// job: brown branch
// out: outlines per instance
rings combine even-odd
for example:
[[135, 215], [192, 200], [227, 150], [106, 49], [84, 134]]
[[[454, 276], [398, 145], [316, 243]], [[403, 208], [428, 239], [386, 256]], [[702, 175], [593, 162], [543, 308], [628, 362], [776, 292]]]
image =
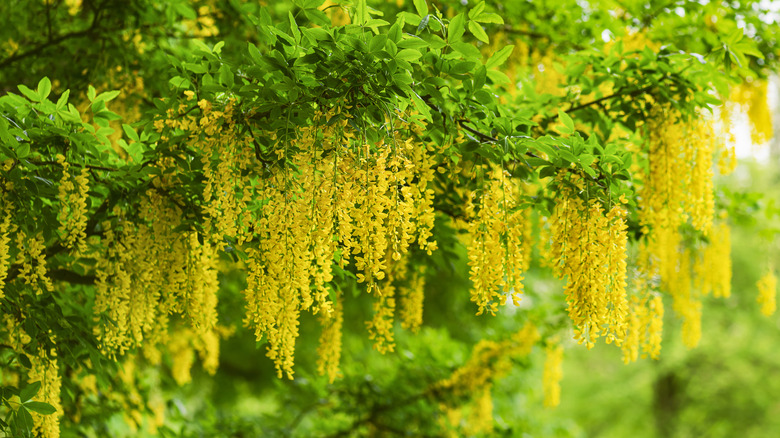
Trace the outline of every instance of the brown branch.
[[96, 275], [82, 275], [75, 272], [64, 269], [56, 269], [46, 272], [50, 278], [54, 280], [63, 281], [72, 284], [91, 285], [95, 283], [96, 279]]
[[89, 28], [82, 30], [68, 33], [60, 35], [55, 38], [49, 37], [47, 41], [27, 51], [10, 56], [0, 61], [0, 68], [3, 68], [18, 61], [29, 57], [38, 55], [43, 51], [50, 47], [55, 46], [67, 40], [77, 38], [89, 36], [94, 33], [98, 26], [98, 13], [96, 13]]
[[575, 112], [593, 105], [598, 105], [608, 100], [623, 96], [631, 97], [635, 97], [648, 91], [654, 87], [651, 85], [647, 85], [647, 86], [637, 89], [625, 94], [625, 88], [621, 88], [616, 92], [610, 95], [601, 97], [601, 98], [575, 106], [573, 104], [569, 109], [564, 112], [569, 113]]
[[[108, 171], [112, 171], [116, 172], [119, 169], [100, 166], [90, 165], [84, 164], [84, 165], [76, 163], [70, 163], [69, 161], [68, 165], [76, 167], [83, 167], [88, 169], [97, 170]], [[60, 162], [54, 161], [41, 161], [25, 160], [32, 164], [39, 165], [55, 165], [62, 166]]]

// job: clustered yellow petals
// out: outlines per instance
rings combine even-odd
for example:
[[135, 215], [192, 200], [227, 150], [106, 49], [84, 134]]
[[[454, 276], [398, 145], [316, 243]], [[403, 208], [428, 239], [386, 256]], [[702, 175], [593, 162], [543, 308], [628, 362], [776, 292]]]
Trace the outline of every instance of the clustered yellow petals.
[[[626, 252], [627, 236], [624, 207], [615, 204], [605, 215], [601, 202], [595, 199], [584, 201], [571, 190], [563, 187], [551, 219], [553, 240], [552, 254], [556, 275], [567, 278], [565, 291], [569, 315], [575, 325], [575, 339], [592, 349], [598, 336], [606, 336], [607, 342], [622, 343], [626, 332], [626, 315], [628, 311], [628, 303], [626, 295]], [[579, 179], [574, 178], [572, 183], [577, 184]]]
[[563, 354], [563, 346], [551, 342], [545, 349], [545, 357], [543, 373], [543, 392], [544, 396], [543, 405], [547, 407], [557, 407], [560, 402], [560, 382], [563, 376], [562, 366]]
[[641, 349], [643, 358], [648, 356], [653, 359], [658, 359], [660, 355], [663, 327], [664, 305], [661, 295], [651, 291], [648, 287], [648, 280], [638, 275], [634, 280], [636, 287], [636, 293], [631, 297], [628, 318], [628, 326], [626, 338], [621, 348], [623, 362], [627, 364], [637, 360], [640, 356]]
[[400, 288], [401, 301], [400, 318], [402, 327], [414, 333], [418, 331], [422, 324], [423, 318], [423, 308], [425, 281], [425, 266], [423, 265], [414, 269], [406, 284]]
[[[477, 433], [489, 432], [493, 426], [491, 388], [496, 379], [503, 377], [512, 367], [512, 360], [527, 356], [540, 338], [537, 328], [530, 321], [509, 338], [499, 342], [486, 340], [482, 340], [475, 346], [469, 359], [463, 366], [455, 370], [450, 377], [436, 383], [433, 388], [438, 391], [446, 391], [453, 396], [443, 402], [440, 407], [448, 421], [450, 427], [463, 428], [462, 433], [471, 432]], [[463, 407], [469, 408], [471, 414], [465, 422], [461, 422]]]
[[763, 315], [770, 316], [774, 314], [776, 310], [777, 280], [773, 269], [769, 269], [758, 281], [757, 286], [759, 293], [757, 299], [757, 301], [761, 306], [760, 310]]
[[28, 374], [28, 380], [30, 383], [37, 382], [41, 382], [41, 387], [33, 400], [47, 403], [55, 408], [55, 413], [48, 415], [41, 415], [36, 413], [32, 413], [34, 424], [33, 435], [46, 438], [59, 438], [60, 434], [59, 420], [63, 413], [60, 394], [61, 382], [57, 357], [52, 353], [48, 354], [42, 350], [38, 355], [30, 357], [31, 368]]
[[180, 330], [197, 351], [205, 370], [211, 373], [216, 372], [219, 350], [219, 337], [217, 324], [218, 256], [215, 245], [196, 232], [181, 232], [182, 214], [180, 208], [169, 197], [164, 181], [155, 181], [152, 188], [145, 193], [140, 202], [138, 218], [133, 223], [118, 207], [114, 211], [115, 220], [104, 222], [101, 245], [95, 245], [97, 255], [94, 314], [97, 322], [95, 333], [104, 352], [109, 356], [120, 355], [134, 348], [140, 348], [149, 363], [160, 364], [162, 357], [158, 347], [168, 343], [171, 314], [181, 314], [188, 323], [192, 333]]
[[729, 298], [731, 294], [732, 267], [731, 258], [731, 231], [727, 222], [723, 221], [713, 225], [713, 230], [710, 234], [711, 238], [706, 246], [699, 250], [700, 254], [694, 269], [696, 277], [695, 284], [703, 296], [711, 293], [715, 298]]
[[737, 108], [727, 105], [724, 111], [728, 113], [726, 118], [730, 118], [732, 113], [740, 109], [747, 112], [751, 127], [751, 133], [752, 141], [756, 144], [761, 144], [771, 139], [773, 134], [772, 115], [768, 102], [767, 94], [768, 82], [765, 80], [754, 80], [748, 82], [744, 82], [734, 87], [731, 91], [729, 98], [730, 103]]
[[317, 369], [319, 374], [327, 376], [330, 383], [333, 383], [341, 374], [339, 367], [342, 343], [343, 306], [341, 298], [334, 305], [333, 311], [329, 314], [322, 312], [319, 317], [322, 328], [318, 350]]
[[528, 230], [531, 226], [527, 213], [518, 208], [519, 189], [502, 169], [496, 168], [491, 171], [480, 193], [471, 193], [466, 209], [469, 220], [467, 227], [469, 238], [468, 246], [469, 274], [472, 282], [471, 299], [478, 307], [478, 314], [486, 313], [495, 314], [499, 305], [504, 305], [509, 295], [516, 306], [519, 302], [519, 296], [523, 289], [523, 268], [529, 263], [525, 258], [528, 244], [523, 241], [529, 237]]
[[3, 215], [0, 219], [0, 299], [4, 298], [5, 280], [8, 274], [9, 264], [11, 258], [10, 253], [11, 233], [13, 226], [11, 220], [13, 216], [13, 208], [12, 203], [8, 202], [5, 195], [0, 195], [0, 215]]
[[18, 251], [16, 263], [21, 265], [19, 272], [19, 278], [26, 284], [30, 286], [37, 296], [45, 291], [49, 292], [53, 291], [53, 285], [47, 274], [47, 270], [44, 239], [42, 235], [32, 236], [28, 236], [20, 230], [17, 234], [17, 243]]
[[74, 178], [70, 171], [70, 166], [63, 155], [57, 155], [57, 161], [62, 167], [63, 173], [59, 185], [58, 200], [60, 204], [58, 219], [60, 226], [59, 231], [67, 248], [75, 249], [74, 254], [78, 256], [86, 251], [87, 206], [86, 202], [89, 190], [88, 169], [84, 166]]
[[[306, 310], [319, 314], [323, 327], [320, 370], [333, 378], [338, 374], [337, 364], [340, 348], [340, 316], [336, 315], [331, 297], [331, 284], [336, 268], [340, 271], [353, 263], [357, 279], [374, 298], [374, 315], [366, 324], [375, 348], [381, 352], [393, 351], [396, 292], [401, 286], [402, 318], [411, 327], [419, 325], [422, 302], [421, 285], [411, 294], [406, 288], [414, 278], [407, 278], [407, 259], [414, 243], [421, 250], [429, 253], [436, 249], [436, 243], [431, 239], [434, 219], [433, 192], [429, 186], [434, 177], [430, 151], [420, 143], [409, 125], [399, 120], [387, 136], [372, 143], [357, 137], [349, 123], [349, 107], [336, 106], [316, 113], [313, 124], [286, 135], [267, 134], [277, 142], [272, 148], [281, 166], [261, 164], [264, 178], [255, 188], [255, 198], [263, 199], [252, 222], [253, 245], [247, 248], [248, 260], [246, 325], [254, 328], [256, 339], [268, 339], [267, 354], [275, 363], [278, 375], [291, 378], [300, 312]], [[214, 155], [214, 160], [225, 157]], [[337, 119], [336, 123], [323, 122]]]
[[[685, 345], [691, 348], [697, 345], [701, 336], [701, 296], [711, 293], [715, 296], [727, 298], [730, 294], [731, 271], [730, 252], [730, 231], [726, 221], [714, 224], [713, 159], [719, 144], [713, 133], [712, 119], [702, 116], [688, 121], [675, 110], [669, 108], [655, 107], [646, 128], [648, 167], [639, 196], [639, 219], [646, 237], [640, 248], [645, 265], [644, 274], [647, 278], [660, 277], [660, 288], [671, 295], [675, 312], [683, 318], [682, 336]], [[700, 244], [693, 244], [683, 239], [682, 229], [687, 223], [705, 237]], [[629, 349], [624, 355], [624, 360], [628, 361], [636, 359], [636, 352]]]

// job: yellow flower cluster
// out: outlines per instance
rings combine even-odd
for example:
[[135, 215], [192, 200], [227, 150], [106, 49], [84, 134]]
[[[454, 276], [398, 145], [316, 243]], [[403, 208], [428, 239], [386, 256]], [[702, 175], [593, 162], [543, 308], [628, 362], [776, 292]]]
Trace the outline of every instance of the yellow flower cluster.
[[757, 301], [761, 306], [760, 310], [763, 315], [770, 316], [774, 314], [776, 310], [777, 280], [773, 269], [769, 269], [758, 281], [757, 286], [759, 292]]
[[11, 221], [13, 214], [13, 205], [7, 199], [4, 193], [0, 195], [0, 214], [2, 217], [0, 220], [0, 299], [4, 298], [5, 280], [8, 274], [9, 264], [11, 258], [10, 253], [11, 234], [12, 230], [15, 226]]
[[59, 184], [58, 200], [60, 204], [58, 219], [60, 224], [59, 233], [63, 238], [65, 246], [71, 249], [75, 248], [74, 254], [78, 256], [86, 251], [86, 243], [87, 207], [86, 202], [89, 188], [88, 181], [88, 169], [84, 166], [78, 175], [72, 176], [70, 170], [70, 164], [66, 162], [64, 155], [57, 155], [56, 160], [62, 167], [62, 177]]
[[56, 412], [50, 415], [41, 415], [36, 413], [32, 413], [34, 424], [33, 435], [46, 438], [59, 438], [60, 434], [59, 419], [63, 414], [60, 395], [61, 379], [57, 358], [54, 354], [48, 354], [42, 351], [36, 356], [30, 356], [31, 367], [28, 376], [29, 383], [36, 382], [41, 382], [41, 387], [34, 400], [50, 404], [55, 408]]
[[65, 2], [64, 2], [68, 9], [68, 13], [71, 15], [76, 15], [80, 11], [82, 4], [82, 0], [65, 0]]
[[[626, 333], [628, 306], [626, 294], [626, 253], [627, 237], [624, 208], [620, 205], [613, 205], [605, 215], [601, 202], [594, 198], [584, 202], [571, 188], [562, 187], [562, 192], [551, 218], [553, 241], [552, 253], [554, 269], [559, 277], [567, 277], [565, 291], [569, 315], [575, 325], [575, 339], [592, 349], [598, 337], [605, 336], [608, 343], [614, 341], [617, 345], [621, 344]], [[580, 181], [572, 176], [572, 183], [576, 186]], [[564, 178], [562, 173], [558, 178]]]
[[339, 366], [341, 354], [342, 340], [343, 308], [342, 300], [338, 299], [334, 305], [333, 311], [329, 314], [322, 312], [319, 317], [322, 328], [318, 350], [317, 369], [319, 374], [327, 376], [330, 383], [334, 383], [335, 379], [341, 376]]
[[563, 376], [562, 366], [563, 354], [563, 347], [555, 343], [549, 343], [545, 349], [545, 359], [543, 373], [543, 389], [544, 399], [543, 404], [547, 407], [557, 407], [560, 402], [560, 382]]
[[[340, 338], [340, 325], [333, 320], [334, 303], [329, 299], [334, 263], [342, 268], [353, 261], [357, 278], [375, 298], [373, 318], [367, 322], [370, 337], [380, 352], [393, 351], [393, 328], [397, 288], [408, 284], [405, 264], [412, 244], [429, 253], [437, 248], [431, 239], [433, 223], [433, 192], [429, 186], [434, 177], [431, 156], [427, 148], [419, 143], [410, 126], [398, 120], [386, 137], [371, 144], [356, 136], [349, 123], [349, 107], [335, 107], [317, 113], [311, 126], [297, 129], [293, 137], [276, 138], [274, 133], [269, 136], [276, 140], [275, 153], [285, 162], [280, 166], [263, 166], [264, 179], [256, 188], [256, 197], [263, 200], [251, 225], [256, 247], [248, 247], [247, 306], [246, 324], [254, 328], [257, 339], [268, 338], [268, 356], [275, 361], [278, 375], [291, 378], [299, 314], [304, 310], [326, 314], [320, 318], [324, 326], [322, 352], [329, 352], [320, 367], [333, 377], [338, 370], [332, 361], [340, 347], [331, 343]], [[408, 293], [403, 288], [404, 315], [422, 315], [411, 310], [422, 306], [422, 292]], [[323, 122], [341, 118], [336, 124]]]
[[157, 365], [161, 360], [161, 354], [157, 347], [167, 342], [169, 320], [172, 313], [183, 314], [193, 331], [194, 345], [199, 346], [204, 368], [215, 370], [218, 353], [217, 316], [217, 252], [214, 245], [201, 237], [197, 232], [178, 232], [182, 217], [180, 209], [162, 194], [166, 192], [163, 182], [155, 181], [156, 187], [147, 191], [140, 201], [138, 223], [133, 223], [117, 208], [114, 212], [116, 220], [103, 223], [104, 234], [96, 256], [96, 292], [94, 310], [96, 320], [100, 322], [94, 329], [107, 355], [123, 354], [131, 348], [143, 347], [143, 353], [150, 362]]
[[495, 168], [491, 171], [481, 193], [472, 192], [465, 210], [469, 220], [467, 230], [469, 235], [468, 250], [468, 264], [470, 268], [470, 278], [472, 282], [471, 299], [478, 307], [478, 314], [486, 313], [495, 314], [499, 304], [504, 305], [509, 295], [516, 306], [519, 302], [519, 295], [523, 289], [523, 269], [529, 262], [523, 258], [527, 255], [528, 243], [522, 241], [528, 238], [531, 225], [526, 213], [518, 208], [518, 187], [502, 169]]
[[[664, 307], [662, 297], [658, 294], [645, 289], [644, 294], [640, 293], [631, 297], [628, 319], [627, 335], [621, 347], [623, 362], [627, 364], [638, 359], [642, 350], [642, 357], [648, 356], [654, 359], [659, 359], [663, 329]], [[643, 288], [647, 287], [644, 279], [636, 280], [638, 292]]]
[[731, 258], [731, 233], [729, 225], [724, 221], [713, 226], [713, 230], [710, 234], [711, 238], [708, 244], [700, 251], [700, 255], [694, 270], [696, 276], [695, 285], [703, 295], [713, 294], [715, 298], [729, 298], [731, 294], [732, 267]]
[[763, 143], [771, 139], [773, 134], [772, 115], [768, 102], [767, 93], [767, 80], [754, 80], [750, 82], [744, 82], [732, 89], [729, 98], [732, 105], [726, 105], [723, 111], [726, 113], [726, 119], [728, 120], [733, 117], [733, 113], [741, 109], [747, 112], [751, 127], [751, 133], [752, 141], [757, 144]]
[[709, 229], [714, 213], [712, 174], [711, 170], [714, 151], [711, 120], [700, 119], [686, 124], [679, 112], [666, 108], [655, 108], [647, 125], [648, 141], [648, 171], [644, 179], [644, 186], [640, 192], [641, 206], [641, 215], [640, 220], [646, 232], [663, 233], [662, 229], [676, 231], [679, 226], [687, 221], [690, 214], [693, 227], [706, 233]]
[[[233, 102], [229, 101], [221, 111], [213, 110], [210, 102], [203, 100], [197, 103], [202, 112], [197, 129], [190, 131], [190, 142], [202, 151], [203, 173], [206, 179], [203, 192], [204, 212], [206, 216], [204, 227], [206, 237], [215, 243], [221, 242], [225, 236], [236, 238], [239, 245], [248, 237], [249, 216], [247, 205], [251, 198], [251, 181], [246, 170], [250, 165], [253, 152], [250, 137], [238, 135], [233, 118]], [[193, 128], [191, 121], [189, 127]]]
[[[712, 120], [703, 118], [687, 121], [676, 111], [666, 108], [655, 108], [647, 125], [648, 143], [648, 169], [640, 195], [640, 222], [647, 237], [641, 248], [646, 265], [646, 277], [660, 276], [660, 287], [672, 295], [674, 311], [683, 318], [682, 334], [685, 345], [691, 348], [698, 344], [701, 334], [701, 296], [711, 293], [717, 297], [728, 297], [730, 293], [731, 272], [730, 251], [730, 231], [726, 222], [714, 224], [714, 206], [712, 161], [716, 151], [717, 142], [713, 134]], [[710, 239], [697, 245], [684, 242], [680, 228], [690, 220], [690, 225]], [[625, 358], [635, 358], [637, 353], [628, 353]]]
[[667, 288], [671, 293], [673, 301], [672, 306], [676, 313], [683, 318], [682, 333], [683, 343], [689, 348], [695, 347], [698, 343], [701, 337], [701, 307], [700, 292], [692, 287], [692, 259], [694, 255], [690, 249], [686, 249], [680, 255], [676, 272], [666, 279]]
[[28, 236], [20, 229], [17, 235], [17, 244], [18, 250], [16, 263], [22, 265], [19, 274], [19, 278], [26, 284], [30, 286], [37, 296], [45, 291], [53, 291], [53, 285], [47, 273], [45, 250], [45, 245], [42, 235], [34, 236]]
[[191, 381], [191, 369], [195, 362], [196, 354], [200, 359], [204, 370], [209, 374], [214, 375], [218, 366], [219, 356], [220, 338], [227, 335], [225, 329], [220, 327], [204, 332], [185, 326], [177, 328], [167, 339], [167, 349], [170, 354], [171, 366], [171, 375], [179, 385], [183, 385]]
[[[445, 399], [440, 406], [451, 427], [464, 428], [461, 432], [483, 433], [492, 429], [492, 399], [490, 390], [495, 380], [505, 375], [511, 368], [513, 359], [527, 356], [540, 338], [537, 328], [530, 321], [509, 338], [499, 342], [482, 340], [475, 346], [467, 363], [454, 371], [450, 377], [434, 384], [432, 391], [444, 391], [452, 395], [451, 399]], [[460, 421], [463, 407], [469, 407], [471, 414], [465, 422]]]
[[426, 270], [424, 265], [416, 267], [409, 278], [406, 273], [400, 276], [408, 279], [407, 285], [400, 287], [400, 293], [401, 298], [400, 301], [401, 308], [400, 313], [400, 318], [402, 327], [414, 333], [418, 331], [422, 324], [423, 318], [423, 308], [425, 281], [425, 274]]

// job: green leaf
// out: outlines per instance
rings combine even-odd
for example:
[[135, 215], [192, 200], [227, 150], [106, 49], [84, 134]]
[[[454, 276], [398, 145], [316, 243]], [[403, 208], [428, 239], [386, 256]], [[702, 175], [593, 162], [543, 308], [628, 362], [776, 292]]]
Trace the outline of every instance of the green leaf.
[[94, 100], [96, 95], [96, 91], [94, 87], [91, 85], [88, 86], [87, 96], [90, 101], [92, 101]]
[[387, 35], [380, 33], [381, 34], [374, 35], [369, 43], [369, 52], [374, 53], [381, 51], [384, 48], [387, 41]]
[[30, 152], [30, 147], [29, 143], [25, 142], [20, 142], [22, 143], [18, 143], [14, 150], [17, 158], [22, 159], [28, 156]]
[[474, 89], [477, 90], [481, 89], [484, 85], [486, 81], [486, 75], [487, 71], [485, 65], [480, 65], [477, 69], [474, 74]]
[[232, 71], [227, 64], [223, 64], [219, 70], [219, 77], [220, 83], [224, 85], [229, 88], [232, 88], [234, 84], [234, 76]]
[[[303, 34], [304, 33], [318, 41], [327, 40], [331, 38], [331, 34], [326, 29], [320, 28], [306, 28], [302, 29]], [[256, 46], [253, 46], [255, 51], [257, 50]]]
[[478, 23], [474, 21], [468, 21], [468, 27], [469, 31], [479, 40], [485, 43], [489, 43], [489, 39], [486, 33]]
[[122, 92], [119, 90], [113, 90], [115, 91], [110, 91], [104, 92], [97, 96], [94, 100], [96, 101], [100, 101], [107, 102], [112, 100], [118, 96]]
[[24, 354], [19, 354], [17, 358], [20, 364], [26, 368], [30, 369], [32, 365], [29, 358]]
[[495, 13], [488, 13], [486, 12], [481, 14], [472, 20], [482, 23], [504, 24], [503, 18], [499, 15]]
[[21, 93], [31, 101], [38, 102], [41, 100], [38, 94], [34, 91], [24, 85], [21, 84], [17, 86], [17, 87]]
[[44, 402], [30, 401], [23, 404], [24, 407], [31, 411], [36, 412], [43, 415], [49, 415], [55, 413], [56, 409], [50, 404]]
[[123, 130], [129, 139], [130, 139], [137, 142], [140, 141], [139, 137], [136, 131], [131, 126], [127, 124], [123, 124], [122, 126]]
[[484, 1], [481, 1], [472, 8], [468, 13], [468, 18], [473, 19], [481, 14], [485, 7], [485, 5]]
[[19, 394], [20, 399], [22, 403], [29, 401], [33, 396], [37, 394], [41, 387], [41, 381], [37, 381], [31, 383], [21, 390]]
[[43, 77], [39, 82], [37, 88], [37, 93], [42, 101], [43, 100], [46, 99], [49, 95], [51, 91], [51, 82], [48, 77]]
[[480, 51], [473, 45], [468, 43], [462, 42], [452, 43], [451, 46], [454, 50], [462, 54], [469, 60], [481, 61], [482, 55]]
[[485, 64], [487, 68], [492, 68], [501, 66], [511, 55], [515, 46], [513, 45], [508, 45], [497, 51], [491, 56]]
[[70, 91], [69, 90], [65, 90], [62, 94], [58, 100], [56, 104], [56, 109], [59, 110], [66, 107], [67, 102], [69, 98]]
[[292, 12], [288, 11], [288, 15], [291, 32], [296, 42], [300, 42], [301, 40], [301, 34], [295, 19], [293, 15], [292, 16]]
[[447, 41], [450, 43], [454, 43], [462, 40], [462, 37], [465, 31], [465, 22], [466, 18], [464, 14], [461, 13], [452, 18], [449, 24], [448, 28]]
[[492, 69], [494, 70], [487, 70], [487, 77], [495, 84], [501, 85], [502, 84], [507, 84], [511, 82], [511, 79], [504, 73], [499, 70]]
[[418, 33], [425, 29], [428, 25], [430, 19], [430, 15], [425, 15], [421, 19], [416, 32]]
[[562, 112], [559, 108], [558, 113], [558, 117], [560, 121], [564, 124], [566, 130], [559, 128], [559, 131], [565, 134], [570, 134], [574, 132], [574, 123], [570, 116], [563, 111]]
[[411, 36], [407, 35], [406, 38], [401, 41], [397, 44], [398, 48], [403, 49], [418, 49], [427, 47], [431, 44], [417, 36]]
[[354, 24], [361, 26], [367, 23], [370, 18], [367, 7], [366, 0], [358, 0], [355, 12]]
[[553, 166], [545, 166], [540, 169], [539, 174], [539, 178], [543, 178], [555, 176], [557, 172], [557, 168]]
[[34, 426], [34, 423], [31, 415], [27, 409], [23, 406], [20, 406], [17, 412], [17, 416], [16, 423], [17, 421], [17, 426], [27, 434], [30, 434]]
[[418, 15], [422, 17], [427, 16], [429, 11], [428, 6], [426, 0], [414, 0], [414, 5]]
[[419, 59], [422, 55], [418, 50], [412, 49], [405, 49], [400, 51], [396, 54], [396, 58], [399, 59], [410, 62]]
[[185, 69], [192, 72], [196, 74], [203, 74], [207, 72], [207, 71], [206, 67], [199, 63], [195, 63], [185, 62], [183, 65]]

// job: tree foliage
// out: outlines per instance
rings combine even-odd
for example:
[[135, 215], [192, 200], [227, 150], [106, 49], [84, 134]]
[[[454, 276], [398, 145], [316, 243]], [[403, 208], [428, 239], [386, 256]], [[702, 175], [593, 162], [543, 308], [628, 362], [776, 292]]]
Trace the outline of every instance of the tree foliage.
[[[344, 2], [309, 0], [263, 4], [239, 0], [50, 0], [4, 3], [0, 29], [0, 162], [1, 192], [0, 253], [3, 430], [13, 435], [116, 434], [122, 429], [185, 436], [224, 430], [234, 434], [473, 435], [533, 431], [551, 436], [572, 433], [563, 423], [508, 416], [520, 404], [557, 406], [563, 349], [615, 343], [626, 363], [661, 354], [664, 314], [680, 318], [683, 344], [693, 349], [700, 341], [704, 297], [728, 298], [731, 292], [730, 223], [746, 213], [739, 194], [715, 190], [714, 175], [733, 171], [735, 156], [727, 125], [746, 107], [757, 140], [772, 133], [766, 102], [766, 78], [777, 65], [779, 28], [760, 2], [627, 1], [485, 2], [436, 1]], [[275, 395], [256, 403], [254, 418], [235, 407], [240, 390], [208, 390], [215, 406], [197, 405], [193, 377], [205, 387], [245, 380]], [[776, 282], [771, 267], [759, 285], [763, 312], [773, 313]], [[543, 395], [519, 399], [497, 382], [505, 378], [517, 388], [542, 388]], [[280, 414], [284, 402], [297, 408]]]

